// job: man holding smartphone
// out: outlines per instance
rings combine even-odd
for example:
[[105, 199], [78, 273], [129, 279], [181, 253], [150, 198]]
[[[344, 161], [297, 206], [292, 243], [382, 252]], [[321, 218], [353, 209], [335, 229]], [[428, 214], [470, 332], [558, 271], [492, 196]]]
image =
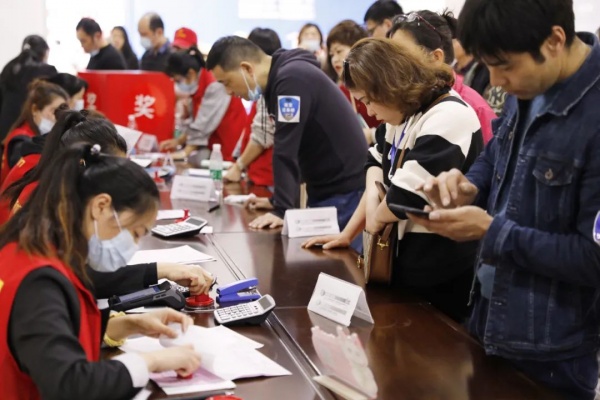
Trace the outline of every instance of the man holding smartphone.
[[483, 345], [487, 354], [502, 357], [531, 377], [555, 389], [567, 398], [594, 399], [598, 376], [597, 354], [600, 344], [600, 310], [597, 304], [600, 292], [600, 114], [596, 111], [600, 98], [600, 44], [592, 33], [575, 33], [572, 0], [467, 0], [460, 16], [458, 37], [464, 47], [488, 65], [493, 86], [501, 86], [512, 96], [507, 100], [503, 116], [494, 122], [494, 137], [466, 175], [456, 170], [443, 173], [420, 186], [434, 206], [429, 219], [411, 216], [414, 221], [439, 234], [458, 241], [481, 239], [475, 283], [471, 296], [473, 307], [468, 329]]

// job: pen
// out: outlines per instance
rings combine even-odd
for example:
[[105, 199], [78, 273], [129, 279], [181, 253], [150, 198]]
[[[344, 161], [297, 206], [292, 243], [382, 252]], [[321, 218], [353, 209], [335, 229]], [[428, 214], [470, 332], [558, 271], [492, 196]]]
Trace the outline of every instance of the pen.
[[220, 205], [218, 202], [217, 204], [210, 206], [208, 211], [209, 213], [214, 211], [218, 209], [219, 207], [220, 209]]

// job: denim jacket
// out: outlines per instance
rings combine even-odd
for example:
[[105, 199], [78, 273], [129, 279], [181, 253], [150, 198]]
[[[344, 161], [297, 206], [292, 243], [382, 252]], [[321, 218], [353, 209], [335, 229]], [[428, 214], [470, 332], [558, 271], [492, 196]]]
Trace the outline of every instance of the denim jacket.
[[[526, 136], [517, 154], [511, 154], [512, 141], [517, 139], [518, 99], [508, 99], [502, 117], [493, 122], [494, 137], [466, 176], [480, 190], [475, 204], [486, 209], [495, 218], [481, 243], [477, 267], [484, 263], [496, 268], [483, 342], [486, 352], [508, 358], [523, 358], [542, 361], [562, 359], [596, 351], [600, 344], [600, 308], [597, 303], [600, 296], [600, 246], [593, 239], [593, 225], [600, 211], [600, 45], [594, 35], [582, 33], [578, 36], [593, 48], [591, 53], [563, 90], [554, 94], [522, 134]], [[494, 215], [499, 191], [503, 184], [510, 184], [505, 216]], [[509, 157], [517, 157], [514, 176], [506, 177]]]

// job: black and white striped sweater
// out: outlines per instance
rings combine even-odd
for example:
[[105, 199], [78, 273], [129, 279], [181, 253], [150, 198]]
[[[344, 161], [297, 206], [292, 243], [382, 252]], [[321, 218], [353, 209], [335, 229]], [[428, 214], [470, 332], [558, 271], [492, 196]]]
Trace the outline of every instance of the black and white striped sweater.
[[[376, 135], [377, 143], [370, 148], [366, 168], [379, 167], [383, 169], [385, 184], [390, 188], [386, 197], [386, 202], [422, 209], [428, 203], [427, 196], [413, 189], [429, 177], [456, 168], [466, 173], [484, 147], [480, 123], [474, 110], [454, 91], [450, 91], [449, 96], [444, 98], [432, 107], [426, 105], [400, 125], [394, 126], [388, 124], [379, 126]], [[437, 284], [447, 280], [471, 267], [476, 248], [476, 243], [457, 243], [430, 232], [424, 227], [410, 222], [404, 213], [395, 214], [401, 220], [398, 224], [399, 238], [395, 263], [401, 269], [400, 274], [404, 283], [417, 286], [428, 286]], [[402, 164], [392, 171], [399, 159], [405, 145], [406, 147]], [[394, 162], [390, 159], [393, 140], [397, 148]], [[400, 142], [403, 130], [404, 136]]]

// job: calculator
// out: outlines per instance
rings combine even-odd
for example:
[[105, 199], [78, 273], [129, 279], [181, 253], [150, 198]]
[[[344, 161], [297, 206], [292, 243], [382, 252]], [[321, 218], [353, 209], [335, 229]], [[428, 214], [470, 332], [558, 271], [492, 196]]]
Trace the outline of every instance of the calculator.
[[190, 217], [183, 221], [175, 223], [155, 226], [152, 230], [152, 234], [166, 238], [188, 236], [192, 236], [198, 234], [203, 227], [207, 225], [208, 221], [201, 218], [195, 217]]
[[264, 295], [258, 300], [233, 306], [220, 308], [214, 311], [215, 320], [222, 325], [258, 325], [265, 321], [268, 316], [275, 307], [275, 300], [269, 295]]

